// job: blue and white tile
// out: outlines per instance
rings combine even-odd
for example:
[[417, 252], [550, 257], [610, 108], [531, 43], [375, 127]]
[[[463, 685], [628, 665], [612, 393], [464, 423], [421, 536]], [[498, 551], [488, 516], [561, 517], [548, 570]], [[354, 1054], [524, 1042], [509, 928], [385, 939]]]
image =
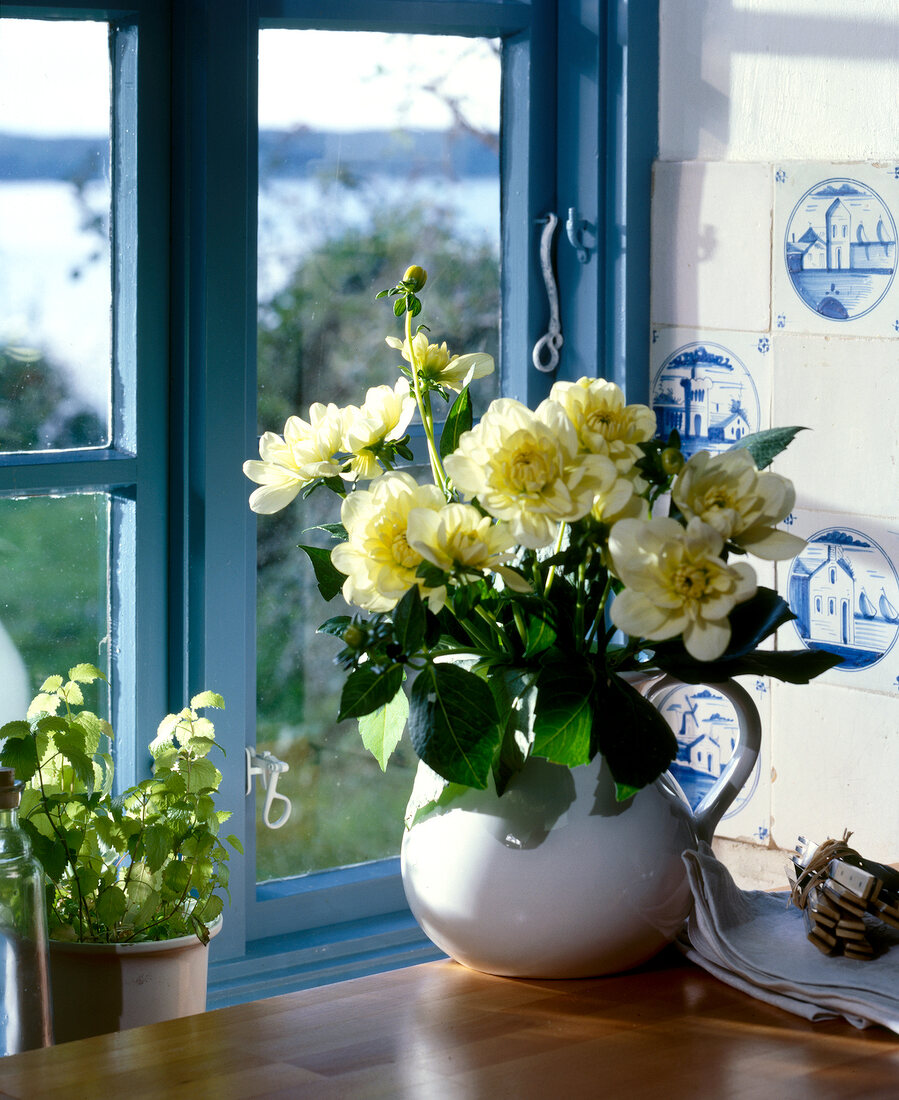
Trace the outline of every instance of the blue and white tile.
[[[713, 787], [732, 757], [739, 735], [739, 717], [732, 703], [712, 686], [684, 684], [668, 689], [655, 703], [677, 737], [678, 757], [670, 769], [694, 810]], [[768, 685], [765, 679], [744, 677], [740, 681], [759, 711], [763, 732], [761, 751], [752, 773], [735, 800], [725, 813], [715, 830], [717, 836], [767, 845], [770, 825], [770, 739], [767, 735], [770, 719]]]
[[772, 251], [772, 328], [790, 331], [858, 336], [886, 337], [899, 335], [899, 283], [896, 278], [897, 228], [899, 224], [899, 163], [847, 164], [797, 162], [774, 166], [774, 239]]
[[774, 350], [770, 336], [743, 332], [674, 327], [657, 327], [652, 330], [650, 354], [651, 380], [651, 403], [657, 418], [659, 436], [666, 439], [672, 429], [679, 431], [683, 451], [689, 455], [704, 448], [715, 453], [728, 449], [743, 436], [770, 427], [770, 383]]
[[773, 338], [777, 369], [773, 386], [772, 423], [776, 425], [801, 425], [810, 430], [800, 433], [786, 451], [776, 459], [775, 470], [794, 480], [798, 508], [877, 515], [894, 512], [899, 501], [899, 454], [894, 444], [899, 426], [899, 390], [896, 367], [897, 343], [881, 339], [841, 339], [816, 335], [776, 333]]
[[808, 541], [806, 547], [794, 560], [777, 564], [778, 589], [797, 617], [778, 632], [778, 649], [827, 649], [842, 655], [842, 662], [821, 676], [821, 681], [896, 696], [899, 689], [899, 520], [796, 509], [787, 520], [788, 529]]
[[770, 252], [772, 173], [770, 165], [698, 161], [690, 162], [657, 162], [654, 167], [652, 209], [652, 284], [651, 317], [653, 324], [712, 328], [750, 332], [768, 332], [770, 321]]
[[829, 837], [840, 838], [846, 828], [853, 832], [852, 843], [864, 856], [885, 863], [899, 862], [899, 800], [896, 796], [896, 778], [899, 773], [899, 738], [896, 734], [899, 717], [899, 697], [894, 690], [893, 695], [870, 694], [818, 681], [800, 686], [771, 682], [773, 721], [772, 837], [777, 846], [791, 850], [800, 834], [820, 843]]

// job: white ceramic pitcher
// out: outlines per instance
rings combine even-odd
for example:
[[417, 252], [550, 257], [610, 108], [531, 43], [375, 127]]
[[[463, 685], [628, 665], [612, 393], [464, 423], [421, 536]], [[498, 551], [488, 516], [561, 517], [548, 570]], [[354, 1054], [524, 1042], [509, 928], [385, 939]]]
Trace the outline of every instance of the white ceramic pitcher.
[[[445, 808], [435, 809], [405, 832], [402, 850], [403, 881], [410, 908], [426, 934], [451, 957], [474, 970], [509, 976], [551, 978], [586, 977], [624, 970], [644, 962], [674, 939], [688, 914], [692, 901], [681, 856], [701, 840], [710, 841], [715, 827], [749, 777], [758, 757], [761, 733], [759, 715], [748, 692], [732, 681], [708, 685], [731, 701], [739, 718], [740, 736], [731, 760], [694, 813], [675, 780], [667, 773], [624, 803], [616, 802], [614, 783], [601, 756], [586, 766], [571, 769], [532, 757], [499, 799], [493, 789], [467, 791]], [[634, 684], [651, 701], [680, 683], [671, 677], [661, 676]]]

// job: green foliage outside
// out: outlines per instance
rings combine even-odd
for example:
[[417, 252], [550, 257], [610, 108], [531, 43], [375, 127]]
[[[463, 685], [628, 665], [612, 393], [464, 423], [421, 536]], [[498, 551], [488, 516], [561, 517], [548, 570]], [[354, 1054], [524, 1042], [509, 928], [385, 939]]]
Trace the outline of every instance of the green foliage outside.
[[[107, 633], [107, 554], [108, 532], [107, 503], [103, 494], [76, 494], [18, 499], [0, 498], [0, 619], [25, 662], [30, 688], [39, 684], [59, 666], [70, 667], [88, 655], [102, 665], [106, 656], [99, 648]], [[91, 706], [99, 706], [91, 692]]]
[[8, 345], [0, 347], [0, 452], [89, 447], [106, 444], [108, 437], [107, 429], [93, 411], [83, 407], [73, 398], [60, 369], [36, 349]]

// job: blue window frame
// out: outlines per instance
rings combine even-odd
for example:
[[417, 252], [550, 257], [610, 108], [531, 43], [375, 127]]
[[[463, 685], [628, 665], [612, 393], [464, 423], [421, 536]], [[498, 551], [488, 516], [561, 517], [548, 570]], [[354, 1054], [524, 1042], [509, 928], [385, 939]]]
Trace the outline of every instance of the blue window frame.
[[[591, 0], [137, 0], [125, 5], [93, 6], [73, 3], [3, 5], [4, 18], [100, 18], [110, 21], [114, 79], [115, 409], [112, 445], [100, 451], [0, 456], [0, 494], [34, 494], [90, 488], [111, 494], [115, 709], [123, 781], [144, 768], [139, 731], [204, 685], [225, 694], [228, 709], [216, 724], [227, 753], [221, 797], [248, 854], [232, 861], [232, 905], [213, 952], [211, 1006], [421, 960], [434, 955], [405, 908], [396, 859], [256, 886], [254, 869], [252, 801], [245, 798], [244, 746], [254, 743], [254, 524], [240, 462], [255, 451], [256, 49], [260, 27], [378, 30], [496, 37], [502, 39], [502, 294], [501, 349], [505, 390], [532, 405], [544, 397], [553, 379], [531, 366], [531, 350], [548, 325], [548, 308], [538, 255], [540, 219], [553, 210], [563, 222], [555, 251], [565, 341], [557, 378], [603, 375], [625, 385], [632, 400], [644, 399], [648, 388], [649, 173], [656, 142], [657, 6]], [[569, 211], [583, 225], [581, 258], [564, 233]]]

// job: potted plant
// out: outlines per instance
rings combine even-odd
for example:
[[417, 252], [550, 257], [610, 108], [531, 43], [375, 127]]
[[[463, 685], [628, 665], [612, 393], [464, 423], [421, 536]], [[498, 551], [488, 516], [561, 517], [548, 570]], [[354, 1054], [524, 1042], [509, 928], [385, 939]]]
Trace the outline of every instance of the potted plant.
[[[0, 727], [3, 744], [0, 761], [25, 782], [19, 819], [45, 872], [56, 1042], [205, 1010], [207, 945], [220, 926], [223, 901], [218, 891], [227, 891], [229, 851], [219, 838], [220, 825], [231, 815], [214, 807], [221, 774], [208, 756], [216, 746], [213, 723], [199, 711], [224, 706], [221, 696], [208, 691], [194, 697], [188, 707], [163, 719], [149, 748], [153, 761], [153, 776], [114, 796], [111, 725], [84, 707], [83, 686], [106, 678], [93, 664], [78, 664], [65, 676], [48, 677], [23, 718]], [[90, 1008], [86, 1008], [84, 989], [91, 988]], [[238, 839], [228, 836], [228, 844], [240, 851]]]
[[[313, 404], [307, 420], [292, 416], [281, 434], [264, 433], [259, 458], [243, 465], [255, 488], [249, 506], [260, 514], [278, 511], [299, 495], [329, 489], [341, 497], [340, 522], [324, 527], [333, 547], [304, 546], [325, 599], [339, 594], [366, 614], [336, 615], [320, 628], [342, 641], [336, 660], [347, 670], [339, 717], [358, 719], [363, 740], [384, 767], [405, 729], [422, 762], [407, 816], [402, 869], [411, 906], [433, 938], [459, 959], [471, 960], [432, 920], [428, 898], [463, 877], [457, 833], [429, 850], [418, 838], [447, 829], [469, 809], [474, 832], [492, 827], [492, 848], [524, 869], [535, 851], [555, 853], [552, 824], [565, 819], [577, 796], [590, 819], [637, 823], [677, 751], [677, 740], [638, 682], [663, 673], [691, 683], [719, 684], [748, 673], [804, 684], [840, 659], [822, 650], [779, 651], [764, 644], [794, 615], [776, 591], [759, 585], [746, 554], [770, 561], [794, 557], [805, 543], [775, 526], [787, 517], [796, 499], [792, 484], [767, 468], [801, 428], [760, 432], [718, 456], [701, 451], [685, 462], [676, 433], [657, 441], [653, 410], [626, 402], [619, 387], [600, 378], [556, 383], [536, 411], [508, 398], [495, 399], [475, 426], [468, 385], [494, 368], [487, 354], [453, 355], [417, 322], [427, 272], [412, 265], [396, 285], [381, 292], [404, 323], [404, 338], [386, 337], [401, 359], [395, 384], [370, 388], [361, 407]], [[547, 870], [502, 879], [481, 850], [471, 891], [446, 903], [465, 936], [488, 927], [503, 951], [513, 927], [529, 932], [519, 955], [576, 938], [571, 926], [548, 930], [544, 911], [577, 912], [571, 894], [589, 883], [585, 912], [596, 912], [597, 890], [618, 906], [633, 905], [622, 922], [666, 927], [656, 946], [677, 932], [677, 920], [657, 916], [684, 873], [675, 847], [676, 867], [583, 865], [584, 852], [644, 851], [626, 836], [600, 837], [571, 858], [570, 876], [554, 886]], [[423, 484], [400, 467], [412, 457], [407, 427], [416, 411], [423, 427], [431, 475]], [[508, 963], [474, 963], [501, 972], [564, 976], [577, 970], [547, 961], [532, 969], [515, 969]], [[433, 399], [453, 400], [438, 440]], [[538, 919], [528, 916], [536, 888], [550, 899]], [[533, 821], [520, 827], [505, 817], [528, 804]], [[675, 812], [667, 802], [645, 812], [665, 823]], [[635, 887], [656, 882], [654, 897], [633, 903]], [[610, 958], [631, 962], [639, 955], [615, 949]], [[502, 896], [495, 906], [479, 907], [492, 893]], [[550, 868], [570, 857], [550, 854]]]

